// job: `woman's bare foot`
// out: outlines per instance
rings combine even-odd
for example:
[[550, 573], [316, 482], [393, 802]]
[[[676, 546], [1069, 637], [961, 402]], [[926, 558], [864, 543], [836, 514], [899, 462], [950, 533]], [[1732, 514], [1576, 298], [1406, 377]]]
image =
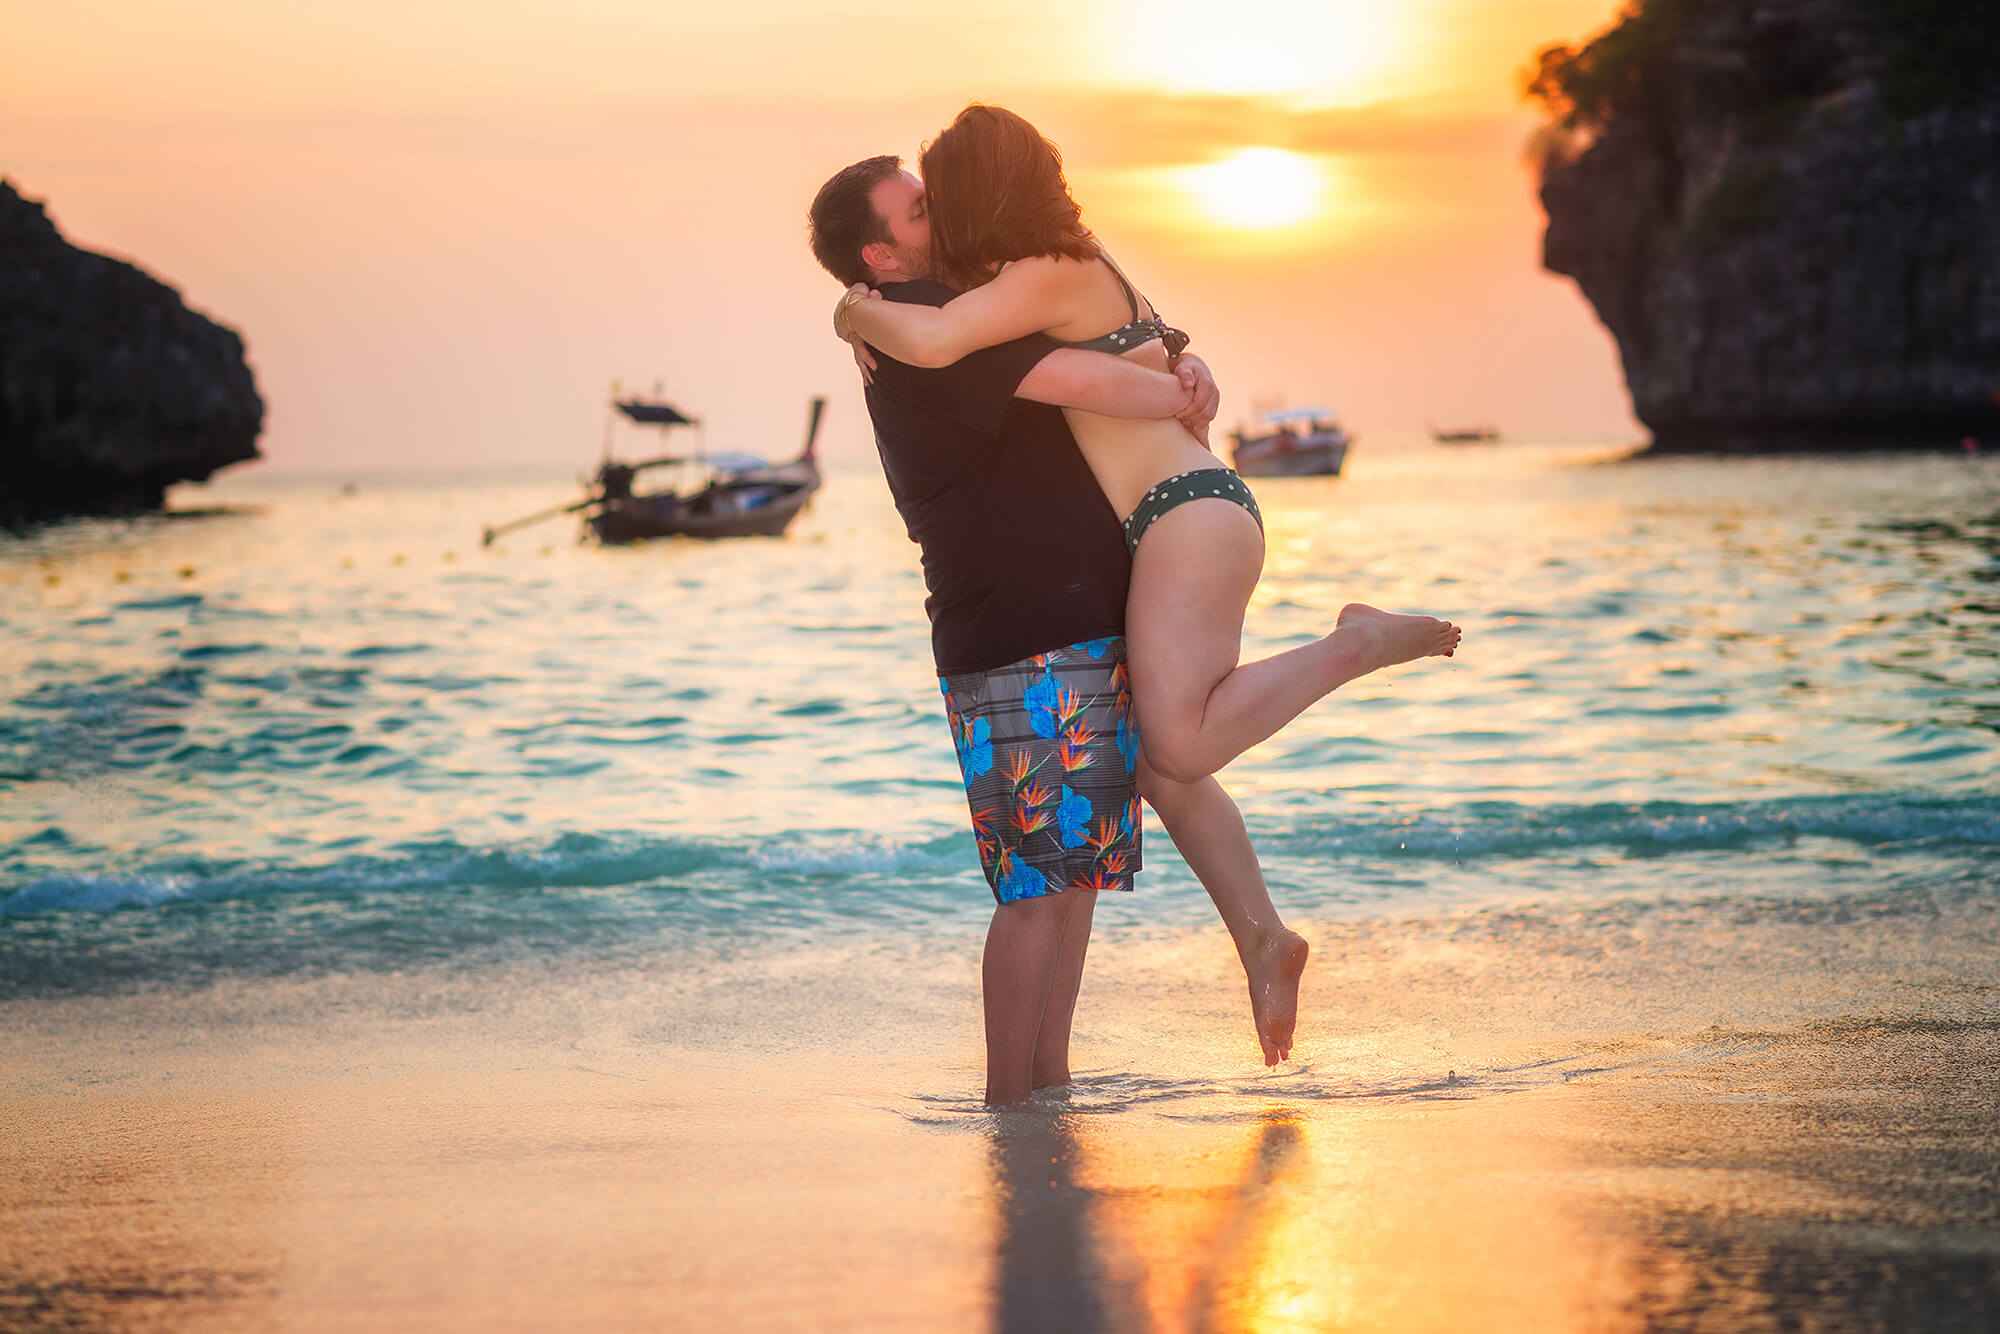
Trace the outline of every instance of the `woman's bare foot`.
[[1299, 982], [1309, 954], [1309, 944], [1290, 929], [1280, 928], [1244, 961], [1255, 1023], [1267, 1067], [1289, 1058], [1295, 1030]]
[[1342, 642], [1358, 656], [1359, 676], [1387, 666], [1427, 656], [1453, 656], [1462, 632], [1453, 623], [1426, 616], [1390, 613], [1365, 604], [1353, 603], [1343, 608], [1337, 619], [1336, 628], [1329, 639]]

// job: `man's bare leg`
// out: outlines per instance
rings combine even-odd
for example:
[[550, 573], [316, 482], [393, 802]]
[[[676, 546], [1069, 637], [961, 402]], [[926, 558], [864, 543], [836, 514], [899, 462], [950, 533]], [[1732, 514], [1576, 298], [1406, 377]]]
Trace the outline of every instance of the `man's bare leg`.
[[1098, 891], [1075, 889], [1062, 896], [1076, 900], [1064, 927], [1054, 978], [1042, 1014], [1035, 1047], [1031, 1079], [1034, 1089], [1067, 1085], [1071, 1080], [1069, 1049], [1071, 1028], [1079, 991]]
[[1017, 1103], [1028, 1099], [1033, 1087], [1032, 1074], [1042, 1016], [1049, 1002], [1063, 944], [1065, 927], [1075, 907], [1074, 891], [1020, 900], [998, 906], [989, 927], [982, 963], [983, 999], [988, 1062], [985, 1099], [990, 1104]]
[[1141, 794], [1151, 804], [1175, 844], [1210, 895], [1235, 944], [1249, 987], [1255, 1026], [1267, 1067], [1288, 1058], [1293, 1044], [1300, 979], [1309, 954], [1308, 942], [1284, 925], [1271, 899], [1238, 807], [1212, 775], [1187, 784], [1165, 778], [1150, 765], [1142, 750], [1137, 777]]

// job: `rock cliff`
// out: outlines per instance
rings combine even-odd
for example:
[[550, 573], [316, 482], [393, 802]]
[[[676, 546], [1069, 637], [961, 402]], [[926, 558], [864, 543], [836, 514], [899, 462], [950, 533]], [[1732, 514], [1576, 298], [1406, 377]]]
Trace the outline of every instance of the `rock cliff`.
[[1618, 343], [1635, 411], [1661, 449], [1720, 450], [1950, 444], [1968, 435], [2000, 443], [2000, 78], [2000, 11], [1964, 0], [1643, 0], [1589, 47], [1546, 51], [1531, 91], [1551, 109], [1540, 194], [1547, 214], [1544, 266], [1574, 278]]
[[174, 290], [128, 264], [69, 245], [38, 203], [25, 200], [10, 182], [0, 181], [0, 522], [144, 510], [161, 506], [169, 484], [206, 479], [220, 467], [257, 457], [264, 408], [237, 334], [189, 309]]

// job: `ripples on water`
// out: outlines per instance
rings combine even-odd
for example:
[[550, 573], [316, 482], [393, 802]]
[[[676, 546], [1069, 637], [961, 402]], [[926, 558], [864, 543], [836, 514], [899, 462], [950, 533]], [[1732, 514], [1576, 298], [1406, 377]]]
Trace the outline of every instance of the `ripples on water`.
[[[839, 473], [786, 540], [605, 549], [577, 545], [559, 521], [480, 549], [480, 525], [549, 504], [560, 481], [344, 479], [247, 475], [187, 498], [234, 509], [204, 518], [72, 525], [0, 544], [0, 984], [30, 991], [568, 948], [653, 949], [759, 935], [978, 925], [986, 911], [928, 659], [920, 574], [875, 474]], [[1357, 451], [1349, 477], [1259, 483], [1271, 554], [1250, 623], [1252, 655], [1306, 642], [1351, 598], [1450, 616], [1467, 627], [1458, 659], [1395, 670], [1339, 694], [1227, 772], [1286, 907], [1302, 915], [1421, 913], [1463, 904], [1990, 894], [2000, 857], [2000, 465], [1985, 457], [1612, 461], [1605, 450], [1525, 447]], [[1206, 902], [1156, 826], [1140, 894], [1106, 922], [1201, 922]]]

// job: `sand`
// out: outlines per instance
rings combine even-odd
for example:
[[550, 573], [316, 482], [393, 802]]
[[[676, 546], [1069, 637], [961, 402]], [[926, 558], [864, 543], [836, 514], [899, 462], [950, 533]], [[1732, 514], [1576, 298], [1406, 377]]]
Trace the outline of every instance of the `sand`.
[[1094, 948], [1078, 1030], [1079, 1083], [1065, 1096], [997, 1114], [981, 1108], [971, 940], [785, 945], [613, 970], [564, 961], [370, 976], [246, 979], [193, 991], [18, 998], [0, 1005], [0, 1328], [12, 1330], [1493, 1330], [1992, 1330], [2000, 1321], [2000, 911], [1975, 900], [1892, 911], [1860, 905], [1468, 913], [1409, 922], [1318, 923], [1297, 1064], [1261, 1071], [1220, 936], [1107, 931]]

